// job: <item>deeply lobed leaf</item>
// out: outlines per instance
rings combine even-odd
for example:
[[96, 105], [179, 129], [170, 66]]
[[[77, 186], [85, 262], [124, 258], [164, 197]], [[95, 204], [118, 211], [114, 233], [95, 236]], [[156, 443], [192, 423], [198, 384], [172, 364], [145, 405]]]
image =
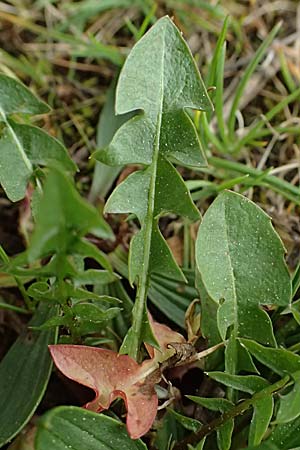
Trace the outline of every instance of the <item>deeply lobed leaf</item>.
[[95, 390], [96, 396], [94, 400], [85, 405], [87, 409], [98, 412], [108, 408], [113, 400], [120, 397], [125, 401], [127, 412], [127, 426], [130, 436], [134, 439], [138, 438], [147, 432], [152, 424], [156, 415], [158, 400], [154, 388], [154, 382], [150, 383], [146, 381], [145, 363], [142, 367], [133, 359], [126, 355], [120, 355], [110, 350], [103, 349], [92, 347], [69, 345], [50, 346], [51, 353], [57, 367], [68, 377]]
[[[188, 107], [203, 110], [212, 109], [204, 85], [187, 46], [178, 30], [169, 18], [165, 17], [158, 21], [144, 37], [136, 44], [126, 61], [118, 82], [116, 97], [116, 113], [121, 114], [143, 109], [143, 113], [131, 119], [118, 130], [107, 150], [96, 152], [97, 159], [109, 165], [119, 165], [133, 163], [139, 163], [149, 167], [128, 177], [114, 192], [106, 204], [105, 212], [124, 213], [134, 213], [138, 218], [142, 226], [141, 234], [132, 241], [130, 263], [130, 279], [132, 283], [140, 273], [140, 265], [144, 259], [144, 241], [148, 238], [146, 230], [148, 221], [153, 222], [151, 244], [151, 259], [148, 272], [164, 273], [169, 277], [183, 279], [183, 275], [179, 270], [157, 227], [159, 216], [167, 212], [183, 215], [193, 220], [199, 218], [199, 213], [193, 204], [185, 184], [170, 162], [172, 160], [191, 167], [206, 165], [195, 127], [184, 108]], [[152, 208], [150, 216], [148, 208]]]
[[184, 275], [178, 266], [158, 227], [159, 216], [169, 212], [183, 216], [196, 221], [201, 215], [193, 203], [189, 192], [181, 177], [173, 166], [172, 161], [189, 167], [200, 167], [206, 164], [195, 127], [185, 108], [211, 111], [212, 107], [202, 80], [188, 48], [179, 31], [167, 16], [157, 22], [135, 46], [128, 57], [121, 72], [116, 93], [116, 114], [122, 114], [137, 111], [141, 112], [123, 125], [117, 132], [108, 148], [96, 153], [96, 158], [106, 164], [114, 166], [133, 163], [143, 164], [144, 169], [134, 173], [115, 189], [105, 206], [105, 211], [111, 213], [134, 213], [141, 224], [141, 230], [131, 241], [129, 257], [129, 279], [131, 283], [137, 282], [139, 287], [133, 313], [133, 324], [122, 346], [122, 352], [131, 354], [136, 358], [142, 341], [153, 343], [145, 313], [147, 293], [151, 274], [159, 273], [173, 279], [185, 281]]
[[158, 365], [174, 354], [174, 349], [168, 347], [168, 343], [181, 343], [185, 341], [183, 337], [166, 326], [152, 322], [155, 335], [161, 347], [161, 351], [148, 347], [151, 359], [145, 360], [142, 364], [138, 364], [134, 359], [126, 355], [121, 355], [110, 350], [92, 347], [71, 345], [60, 345], [50, 346], [50, 351], [56, 365], [66, 376], [94, 390], [96, 395], [94, 400], [84, 406], [88, 409], [98, 412], [108, 408], [114, 399], [120, 397], [124, 400], [127, 411], [127, 427], [129, 434], [133, 439], [137, 439], [149, 430], [156, 416], [158, 400], [154, 385], [160, 381], [161, 375]]

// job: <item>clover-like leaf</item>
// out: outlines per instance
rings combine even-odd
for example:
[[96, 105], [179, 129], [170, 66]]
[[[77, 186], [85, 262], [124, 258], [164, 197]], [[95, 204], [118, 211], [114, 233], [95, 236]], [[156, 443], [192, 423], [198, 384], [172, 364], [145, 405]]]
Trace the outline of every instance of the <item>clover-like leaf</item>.
[[113, 400], [120, 397], [124, 400], [127, 411], [127, 427], [129, 434], [133, 439], [137, 439], [149, 430], [156, 416], [158, 401], [154, 386], [161, 379], [160, 363], [168, 359], [174, 354], [175, 350], [167, 346], [171, 343], [183, 344], [185, 340], [182, 335], [173, 331], [165, 325], [157, 324], [150, 319], [155, 336], [161, 347], [159, 350], [148, 347], [151, 358], [146, 360], [140, 365], [134, 359], [126, 355], [121, 355], [111, 350], [93, 347], [74, 345], [55, 345], [49, 347], [54, 361], [58, 369], [69, 378], [94, 390], [96, 395], [94, 400], [85, 405], [87, 409], [98, 412], [108, 408]]
[[116, 94], [116, 114], [122, 114], [137, 110], [142, 112], [124, 124], [117, 132], [108, 148], [96, 153], [96, 158], [102, 162], [114, 166], [133, 163], [143, 164], [144, 169], [134, 173], [115, 189], [106, 204], [105, 211], [111, 213], [134, 213], [141, 224], [141, 229], [131, 242], [129, 257], [129, 279], [132, 284], [137, 280], [138, 286], [137, 298], [133, 311], [133, 324], [123, 344], [121, 351], [129, 354], [136, 358], [142, 340], [152, 344], [153, 340], [145, 314], [147, 293], [151, 274], [158, 273], [177, 280], [185, 279], [161, 233], [158, 226], [159, 216], [169, 212], [184, 216], [193, 221], [201, 216], [193, 203], [187, 187], [171, 162], [190, 167], [203, 167], [206, 163], [195, 127], [185, 108], [208, 110], [212, 109], [206, 90], [188, 47], [180, 32], [167, 16], [157, 22], [135, 46], [128, 57], [119, 78]]

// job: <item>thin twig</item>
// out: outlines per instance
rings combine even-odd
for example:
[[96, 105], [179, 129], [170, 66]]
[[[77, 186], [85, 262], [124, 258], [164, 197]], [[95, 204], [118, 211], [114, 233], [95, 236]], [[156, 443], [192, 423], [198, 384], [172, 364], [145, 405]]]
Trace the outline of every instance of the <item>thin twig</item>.
[[290, 378], [288, 375], [284, 377], [272, 385], [253, 395], [253, 397], [242, 402], [232, 409], [226, 412], [206, 425], [205, 425], [197, 432], [190, 435], [186, 438], [173, 446], [173, 450], [186, 450], [189, 444], [193, 445], [199, 442], [206, 436], [210, 434], [217, 429], [224, 425], [228, 420], [233, 419], [237, 416], [242, 414], [250, 408], [255, 402], [264, 397], [268, 396], [277, 392], [286, 386]]

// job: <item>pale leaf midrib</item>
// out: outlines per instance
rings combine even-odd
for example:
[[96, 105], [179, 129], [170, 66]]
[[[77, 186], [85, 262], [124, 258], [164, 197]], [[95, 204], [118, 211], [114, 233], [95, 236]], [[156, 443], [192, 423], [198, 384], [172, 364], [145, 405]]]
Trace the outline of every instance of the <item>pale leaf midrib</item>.
[[25, 151], [21, 143], [6, 117], [6, 115], [1, 106], [0, 107], [0, 117], [1, 115], [4, 122], [14, 141], [15, 142], [24, 163], [30, 172], [32, 172], [32, 166], [31, 162], [27, 156]]
[[149, 270], [151, 246], [151, 240], [153, 229], [153, 221], [155, 201], [155, 196], [156, 180], [158, 159], [160, 139], [162, 116], [164, 93], [164, 70], [165, 48], [165, 29], [162, 37], [163, 45], [161, 55], [162, 59], [161, 64], [161, 88], [160, 103], [157, 115], [156, 130], [153, 157], [151, 165], [152, 171], [150, 181], [148, 196], [148, 204], [147, 213], [145, 219], [145, 247], [143, 253], [143, 260], [142, 273], [139, 282], [139, 287], [136, 301], [137, 309], [136, 332], [140, 333], [141, 329], [144, 306], [146, 301], [149, 275]]

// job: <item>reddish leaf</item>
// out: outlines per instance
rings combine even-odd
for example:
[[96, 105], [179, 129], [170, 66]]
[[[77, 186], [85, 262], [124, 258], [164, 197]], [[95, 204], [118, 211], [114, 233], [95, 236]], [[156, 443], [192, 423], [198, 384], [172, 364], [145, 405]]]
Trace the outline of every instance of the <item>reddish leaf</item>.
[[84, 346], [68, 345], [56, 345], [50, 347], [51, 354], [57, 367], [68, 377], [94, 390], [96, 394], [95, 399], [91, 402], [84, 406], [88, 409], [98, 412], [108, 408], [113, 400], [118, 397], [122, 397], [125, 402], [128, 413], [127, 418], [127, 426], [130, 436], [135, 439], [147, 432], [153, 423], [156, 413], [158, 400], [154, 388], [154, 383], [145, 381], [144, 369], [143, 365], [139, 365], [135, 360], [126, 355], [120, 355], [110, 350]]
[[93, 401], [84, 406], [88, 409], [98, 412], [108, 408], [113, 400], [120, 396], [124, 401], [127, 411], [127, 429], [131, 438], [136, 439], [145, 434], [150, 428], [156, 416], [158, 401], [154, 386], [162, 378], [158, 364], [175, 354], [173, 349], [166, 348], [168, 343], [181, 343], [185, 341], [183, 337], [166, 326], [156, 323], [150, 318], [154, 333], [161, 347], [161, 351], [155, 350], [151, 347], [147, 346], [151, 359], [145, 360], [142, 364], [138, 364], [134, 359], [126, 355], [120, 355], [110, 350], [92, 347], [75, 345], [54, 345], [49, 347], [53, 359], [58, 369], [69, 378], [94, 390], [96, 395]]
[[144, 344], [151, 358], [160, 363], [171, 357], [174, 353], [174, 348], [168, 347], [169, 344], [174, 343], [185, 343], [186, 341], [184, 337], [167, 326], [154, 321], [151, 315], [148, 312], [149, 320], [150, 324], [154, 334], [160, 346], [160, 351], [155, 349], [149, 344]]

